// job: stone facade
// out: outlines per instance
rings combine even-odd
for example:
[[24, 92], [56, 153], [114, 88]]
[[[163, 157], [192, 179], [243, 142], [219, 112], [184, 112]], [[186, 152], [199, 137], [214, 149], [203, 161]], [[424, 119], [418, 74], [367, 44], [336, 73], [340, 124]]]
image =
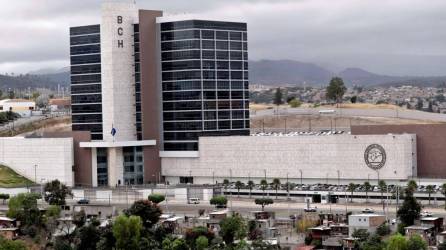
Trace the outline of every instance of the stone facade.
[[24, 176], [32, 181], [36, 180], [37, 183], [46, 182], [57, 179], [69, 186], [73, 186], [73, 173], [72, 169], [74, 164], [73, 157], [73, 138], [32, 138], [10, 137], [0, 138], [0, 163], [11, 168], [19, 174]]
[[[181, 157], [171, 156], [162, 158], [162, 174], [171, 183], [178, 183], [181, 176], [194, 178], [194, 183], [203, 184], [230, 178], [234, 180], [241, 179], [245, 181], [249, 178], [257, 181], [266, 177], [267, 179], [278, 178], [284, 179], [288, 177], [295, 182], [301, 178], [301, 171], [303, 179], [325, 182], [326, 179], [347, 181], [352, 180], [358, 180], [377, 179], [378, 172], [381, 179], [397, 181], [404, 180], [416, 175], [416, 136], [411, 134], [402, 135], [363, 135], [359, 136], [349, 135], [280, 137], [258, 136], [201, 137], [199, 141], [199, 149], [198, 157]], [[386, 158], [384, 166], [378, 171], [369, 168], [365, 161], [365, 149], [372, 144], [379, 144], [385, 150]]]

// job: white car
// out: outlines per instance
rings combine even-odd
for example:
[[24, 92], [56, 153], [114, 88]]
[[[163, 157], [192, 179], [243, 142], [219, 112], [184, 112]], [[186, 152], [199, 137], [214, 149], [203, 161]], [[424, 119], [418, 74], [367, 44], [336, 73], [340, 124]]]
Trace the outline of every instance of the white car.
[[432, 217], [432, 213], [427, 211], [422, 211], [420, 214], [421, 217]]
[[368, 213], [366, 214], [374, 213], [374, 210], [370, 208], [366, 208], [362, 210], [362, 213]]
[[317, 212], [317, 207], [308, 207], [303, 209], [305, 210], [303, 211], [308, 212]]

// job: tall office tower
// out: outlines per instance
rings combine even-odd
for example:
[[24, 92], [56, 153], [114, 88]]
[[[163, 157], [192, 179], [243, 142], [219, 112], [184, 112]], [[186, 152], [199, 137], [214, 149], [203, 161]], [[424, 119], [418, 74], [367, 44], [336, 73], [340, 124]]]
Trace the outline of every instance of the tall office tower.
[[91, 25], [87, 26], [75, 27], [70, 28], [70, 45], [71, 77], [71, 91], [72, 113], [72, 130], [91, 131], [91, 139], [98, 140], [103, 139], [102, 118], [101, 69], [101, 54], [100, 31], [100, 25]]
[[[249, 120], [247, 46], [246, 24], [242, 23], [191, 20], [187, 21], [168, 21], [162, 18], [162, 11], [138, 10], [132, 0], [125, 2], [107, 2], [102, 5], [102, 24], [70, 28], [71, 60], [71, 80], [73, 112], [73, 130], [91, 131], [92, 142], [82, 142], [79, 147], [91, 149], [91, 167], [82, 168], [92, 172], [84, 175], [92, 177], [83, 181], [94, 186], [107, 185], [139, 184], [162, 181], [160, 150], [163, 148], [170, 151], [198, 150], [198, 136], [237, 135], [249, 135]], [[170, 156], [176, 155], [172, 151]]]
[[246, 23], [192, 20], [185, 21], [163, 22], [160, 24], [161, 36], [162, 84], [163, 118], [163, 129], [164, 151], [196, 151], [198, 147], [198, 137], [203, 136], [240, 135], [249, 135], [249, 101], [248, 78], [247, 28]]

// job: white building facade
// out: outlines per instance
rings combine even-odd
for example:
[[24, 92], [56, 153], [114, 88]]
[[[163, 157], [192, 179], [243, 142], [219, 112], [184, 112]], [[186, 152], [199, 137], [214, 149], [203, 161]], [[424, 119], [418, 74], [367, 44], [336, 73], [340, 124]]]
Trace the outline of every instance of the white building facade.
[[57, 179], [68, 186], [74, 186], [73, 173], [73, 138], [33, 138], [11, 137], [0, 138], [0, 164], [9, 167], [19, 174], [29, 179], [38, 183], [45, 183]]
[[193, 184], [208, 184], [225, 179], [234, 181], [239, 180], [246, 182], [250, 179], [257, 183], [262, 179], [267, 178], [270, 182], [273, 178], [288, 179], [298, 184], [301, 178], [306, 181], [325, 183], [327, 180], [345, 182], [373, 179], [382, 179], [392, 181], [406, 180], [416, 175], [416, 136], [411, 134], [404, 134], [400, 135], [361, 135], [303, 136], [285, 137], [263, 136], [217, 137], [201, 137], [199, 141], [199, 152], [161, 152], [162, 162], [162, 174], [170, 184], [183, 182], [193, 177]]

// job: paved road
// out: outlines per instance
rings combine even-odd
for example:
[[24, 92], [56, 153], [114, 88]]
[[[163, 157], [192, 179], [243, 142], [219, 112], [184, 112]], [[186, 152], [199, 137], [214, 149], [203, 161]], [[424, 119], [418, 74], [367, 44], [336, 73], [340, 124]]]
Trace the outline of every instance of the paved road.
[[[336, 108], [279, 108], [279, 115], [319, 115], [319, 110], [335, 110], [336, 116], [353, 117], [374, 117], [397, 118], [407, 119], [422, 120], [428, 120], [438, 122], [446, 122], [446, 114], [442, 114], [425, 112], [413, 110], [397, 109], [365, 109], [343, 108], [344, 109]], [[276, 109], [268, 109], [264, 110], [256, 111], [250, 113], [251, 117], [259, 117], [266, 116], [277, 115]]]

